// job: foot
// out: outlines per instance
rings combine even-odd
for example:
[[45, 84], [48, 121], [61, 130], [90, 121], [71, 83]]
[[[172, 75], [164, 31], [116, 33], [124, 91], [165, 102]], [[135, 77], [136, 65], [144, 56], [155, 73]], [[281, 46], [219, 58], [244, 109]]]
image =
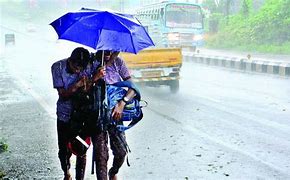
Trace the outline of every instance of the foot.
[[110, 180], [117, 180], [117, 175], [112, 175], [114, 176], [110, 176], [109, 179]]
[[117, 180], [117, 175], [114, 173], [113, 172], [112, 168], [111, 168], [108, 173], [109, 177], [109, 180]]
[[71, 174], [69, 172], [64, 175], [64, 179], [62, 180], [72, 180]]

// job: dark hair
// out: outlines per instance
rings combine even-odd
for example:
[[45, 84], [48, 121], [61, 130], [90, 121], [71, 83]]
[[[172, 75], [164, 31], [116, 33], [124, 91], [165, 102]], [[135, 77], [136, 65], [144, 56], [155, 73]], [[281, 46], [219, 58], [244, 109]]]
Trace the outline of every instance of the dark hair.
[[118, 51], [103, 50], [98, 50], [97, 52], [93, 53], [90, 54], [90, 60], [91, 62], [97, 60], [97, 61], [101, 61], [102, 59], [103, 53], [105, 57], [106, 56], [111, 55], [118, 52]]
[[105, 57], [107, 55], [111, 55], [120, 51], [115, 51], [105, 50], [104, 53]]
[[85, 68], [87, 65], [90, 59], [90, 54], [88, 50], [82, 47], [77, 47], [79, 48], [75, 48], [72, 52], [70, 57], [70, 61], [78, 66]]
[[106, 56], [113, 54], [112, 53], [112, 51], [106, 50], [104, 52], [105, 57]]

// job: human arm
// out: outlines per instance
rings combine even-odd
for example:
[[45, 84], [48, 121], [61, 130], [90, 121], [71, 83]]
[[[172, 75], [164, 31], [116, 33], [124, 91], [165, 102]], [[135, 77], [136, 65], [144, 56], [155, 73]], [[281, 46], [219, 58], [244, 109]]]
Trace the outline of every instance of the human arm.
[[66, 99], [70, 97], [77, 91], [78, 91], [78, 89], [86, 86], [86, 79], [88, 78], [84, 77], [82, 78], [74, 84], [72, 85], [67, 89], [63, 88], [64, 87], [57, 88], [59, 96], [60, 97]]
[[94, 83], [98, 81], [98, 80], [102, 78], [106, 75], [106, 71], [104, 66], [99, 67], [96, 71], [96, 72], [93, 76], [92, 80]]
[[84, 81], [83, 91], [86, 92], [88, 92], [90, 90], [94, 83], [95, 83], [100, 79], [104, 77], [106, 73], [105, 70], [105, 68], [104, 67], [101, 67], [97, 68], [95, 72], [93, 74], [91, 78], [89, 78], [86, 76], [82, 77], [85, 78]]
[[[136, 95], [136, 94], [135, 90], [131, 89], [128, 89], [127, 93], [126, 94], [115, 106], [113, 110], [112, 115], [113, 119], [118, 120], [120, 120], [122, 118], [122, 114], [125, 106], [127, 102], [132, 100]], [[131, 79], [126, 80], [129, 81], [131, 81]]]

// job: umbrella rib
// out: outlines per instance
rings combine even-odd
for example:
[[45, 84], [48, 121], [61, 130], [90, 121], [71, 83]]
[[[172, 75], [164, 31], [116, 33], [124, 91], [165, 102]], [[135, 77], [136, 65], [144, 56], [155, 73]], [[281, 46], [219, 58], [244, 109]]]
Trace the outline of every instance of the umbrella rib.
[[125, 24], [117, 19], [118, 18], [112, 17], [115, 19], [123, 25], [131, 35], [130, 37], [131, 37], [132, 46], [134, 50], [135, 54], [136, 54], [136, 49], [133, 44], [134, 44], [132, 34], [131, 32]]
[[[129, 18], [125, 16], [122, 16], [122, 13], [114, 13], [115, 15], [121, 18], [123, 18], [131, 22], [132, 23], [134, 23], [136, 25], [141, 25], [140, 21], [132, 15], [131, 19], [132, 17], [132, 20]], [[135, 21], [133, 21], [134, 18]]]
[[[96, 50], [98, 43], [99, 45], [100, 38], [97, 38], [96, 36], [95, 43], [95, 45], [94, 46]], [[101, 36], [103, 29], [101, 27], [99, 34], [99, 36]], [[99, 41], [96, 41], [97, 40]]]
[[[63, 35], [69, 30], [70, 30], [72, 26], [79, 22], [79, 21], [85, 17], [84, 15], [83, 17], [82, 17], [73, 23], [68, 26], [67, 29], [61, 34]], [[91, 16], [89, 15], [91, 14], [87, 15], [87, 16]], [[60, 21], [61, 23], [61, 18]], [[62, 36], [61, 35], [61, 37], [62, 37]], [[60, 37], [59, 36], [59, 38], [60, 38]]]
[[[115, 19], [123, 25], [124, 25], [124, 28], [125, 26], [127, 30], [128, 30], [130, 34], [132, 35], [131, 31], [127, 28], [127, 26], [116, 18], [114, 16], [114, 20]], [[136, 24], [135, 22], [133, 22], [134, 24], [143, 26], [138, 19], [133, 16], [132, 18], [133, 18], [140, 24]], [[148, 37], [150, 37], [147, 31], [144, 29], [145, 33]], [[149, 38], [151, 43], [155, 46], [155, 45], [151, 38]], [[134, 44], [133, 41], [133, 39], [131, 35], [131, 39], [132, 44]], [[136, 54], [136, 49], [134, 45], [133, 48]], [[117, 12], [116, 14], [119, 16], [119, 15]]]

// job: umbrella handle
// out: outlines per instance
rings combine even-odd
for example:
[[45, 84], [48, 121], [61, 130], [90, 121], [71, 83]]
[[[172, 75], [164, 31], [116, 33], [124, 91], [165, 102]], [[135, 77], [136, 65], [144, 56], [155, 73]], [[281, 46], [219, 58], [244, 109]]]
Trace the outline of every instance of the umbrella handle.
[[101, 65], [103, 68], [104, 64], [104, 50], [102, 50], [102, 58]]

